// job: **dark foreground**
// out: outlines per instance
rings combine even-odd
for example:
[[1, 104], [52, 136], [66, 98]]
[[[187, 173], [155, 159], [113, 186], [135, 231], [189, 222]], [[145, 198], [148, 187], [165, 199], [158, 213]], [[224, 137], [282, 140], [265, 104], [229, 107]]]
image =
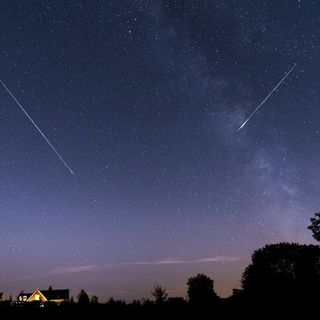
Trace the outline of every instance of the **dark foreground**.
[[165, 303], [158, 305], [150, 302], [143, 304], [138, 303], [126, 304], [122, 302], [115, 303], [114, 305], [106, 304], [91, 304], [87, 305], [71, 304], [67, 304], [59, 306], [49, 305], [42, 307], [34, 305], [16, 306], [4, 305], [0, 306], [0, 319], [230, 319], [235, 319], [240, 317], [242, 319], [252, 319], [277, 318], [281, 316], [285, 318], [294, 317], [302, 317], [308, 320], [318, 308], [318, 301], [301, 302], [297, 301], [287, 301], [284, 299], [280, 301], [269, 300], [263, 301], [236, 299], [232, 298], [230, 299], [223, 299], [210, 305], [193, 305], [187, 302], [179, 303]]

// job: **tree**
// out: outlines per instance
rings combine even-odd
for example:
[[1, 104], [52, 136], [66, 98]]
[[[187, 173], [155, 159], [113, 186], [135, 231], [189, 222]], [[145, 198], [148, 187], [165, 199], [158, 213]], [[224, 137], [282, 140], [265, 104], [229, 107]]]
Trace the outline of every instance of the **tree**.
[[92, 295], [91, 299], [90, 303], [91, 301], [91, 304], [98, 304], [98, 297], [96, 295]]
[[187, 286], [188, 286], [187, 292], [189, 300], [191, 303], [200, 304], [207, 304], [213, 302], [217, 297], [216, 293], [214, 291], [214, 281], [210, 278], [207, 276], [203, 274], [196, 274], [198, 275], [194, 277], [190, 277], [187, 282]]
[[111, 306], [115, 307], [119, 306], [117, 307], [122, 307], [126, 305], [126, 304], [125, 300], [117, 300], [112, 297], [110, 297], [107, 302], [108, 305]]
[[154, 289], [151, 293], [155, 298], [155, 302], [156, 304], [160, 304], [164, 303], [167, 299], [168, 295], [165, 288], [164, 288], [159, 285], [154, 285]]
[[83, 305], [88, 304], [89, 304], [89, 297], [87, 293], [82, 288], [81, 290], [77, 296], [78, 300], [78, 303]]
[[312, 231], [314, 239], [318, 241], [320, 241], [320, 213], [315, 213], [315, 217], [310, 218], [311, 224], [308, 228], [308, 229]]
[[245, 270], [242, 276], [242, 287], [245, 293], [253, 297], [258, 298], [280, 300], [287, 299], [287, 301], [294, 299], [306, 299], [315, 297], [320, 284], [320, 247], [312, 245], [301, 245], [293, 243], [279, 243], [268, 245], [255, 251], [252, 256], [252, 262]]

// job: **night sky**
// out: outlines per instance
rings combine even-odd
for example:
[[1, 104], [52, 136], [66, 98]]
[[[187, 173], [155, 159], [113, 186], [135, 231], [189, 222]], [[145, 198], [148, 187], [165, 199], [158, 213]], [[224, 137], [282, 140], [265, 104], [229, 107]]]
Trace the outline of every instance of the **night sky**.
[[[213, 278], [218, 295], [227, 296], [236, 288], [253, 251], [267, 243], [283, 241], [312, 243], [312, 234], [307, 229], [309, 219], [320, 207], [320, 94], [319, 55], [320, 5], [318, 1], [240, 0], [171, 1], [167, 0], [26, 1], [2, 0], [0, 8], [0, 77], [75, 173], [73, 176], [3, 87], [0, 88], [0, 291], [16, 296], [21, 289], [32, 291], [36, 288], [69, 288], [74, 296], [81, 288], [105, 301], [111, 296], [128, 300], [149, 296], [155, 282], [164, 286], [171, 296], [185, 296], [187, 278], [201, 272]], [[292, 67], [297, 66], [238, 134], [237, 129]]]

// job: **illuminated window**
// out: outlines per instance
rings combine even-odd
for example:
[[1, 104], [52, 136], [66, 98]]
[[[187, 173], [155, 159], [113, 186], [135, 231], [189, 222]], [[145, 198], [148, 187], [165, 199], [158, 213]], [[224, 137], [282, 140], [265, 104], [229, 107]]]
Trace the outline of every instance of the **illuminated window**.
[[40, 300], [40, 295], [38, 294], [35, 295], [35, 300], [38, 301]]

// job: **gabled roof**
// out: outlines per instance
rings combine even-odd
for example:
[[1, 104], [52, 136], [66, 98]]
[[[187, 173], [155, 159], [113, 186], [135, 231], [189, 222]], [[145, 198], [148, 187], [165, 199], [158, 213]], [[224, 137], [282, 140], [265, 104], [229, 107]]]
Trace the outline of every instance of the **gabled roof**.
[[29, 301], [30, 298], [31, 300], [33, 296], [38, 293], [39, 294], [42, 296], [42, 300], [44, 301], [49, 300], [47, 301], [54, 300], [69, 300], [69, 289], [65, 289], [53, 290], [52, 289], [48, 290], [42, 290], [38, 289], [31, 293], [20, 293], [18, 296], [18, 300], [20, 296], [26, 296]]
[[47, 300], [61, 300], [59, 299], [68, 300], [69, 298], [69, 289], [62, 289], [58, 290], [40, 290], [42, 294], [46, 297]]
[[35, 296], [37, 294], [41, 296], [41, 301], [46, 301], [50, 299], [47, 299], [39, 289], [38, 289], [28, 298], [28, 302], [29, 300], [32, 301], [33, 296]]

